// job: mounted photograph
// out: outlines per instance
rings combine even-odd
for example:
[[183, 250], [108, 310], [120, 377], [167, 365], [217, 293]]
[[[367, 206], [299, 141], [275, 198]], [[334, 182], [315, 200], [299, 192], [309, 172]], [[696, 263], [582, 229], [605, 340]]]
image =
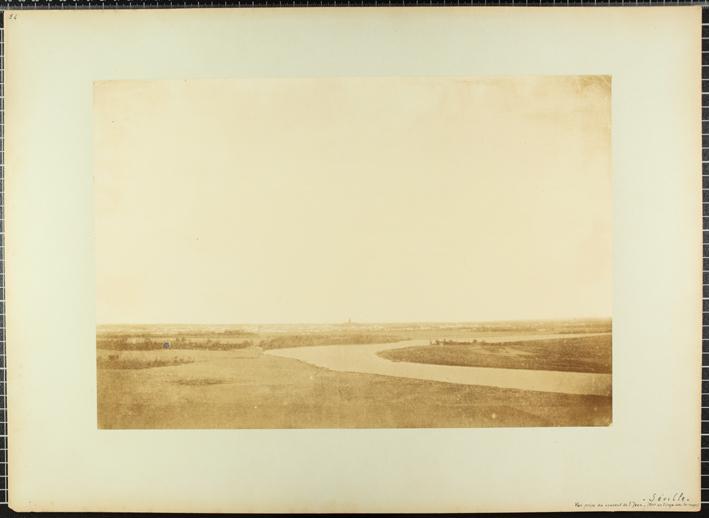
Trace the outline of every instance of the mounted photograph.
[[93, 148], [97, 425], [101, 429], [433, 428], [607, 426], [612, 423], [612, 215], [611, 76], [537, 76], [484, 77], [364, 77], [98, 81], [93, 84]]

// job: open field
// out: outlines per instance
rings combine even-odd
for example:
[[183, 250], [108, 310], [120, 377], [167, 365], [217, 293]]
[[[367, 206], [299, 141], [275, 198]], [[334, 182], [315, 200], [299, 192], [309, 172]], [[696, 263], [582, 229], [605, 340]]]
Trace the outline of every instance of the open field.
[[[537, 426], [604, 426], [611, 422], [611, 398], [604, 396], [523, 390], [333, 370], [276, 354], [285, 348], [331, 345], [372, 348], [376, 344], [388, 344], [395, 348], [381, 354], [406, 355], [405, 361], [448, 361], [439, 365], [468, 365], [482, 357], [490, 357], [489, 364], [532, 368], [508, 363], [515, 354], [537, 368], [568, 363], [575, 357], [567, 350], [573, 342], [581, 359], [598, 368], [610, 343], [589, 334], [610, 330], [610, 322], [574, 323], [563, 325], [525, 323], [516, 327], [509, 324], [390, 324], [311, 326], [233, 326], [226, 329], [194, 326], [131, 326], [100, 328], [97, 334], [98, 424], [100, 428], [363, 428]], [[501, 344], [427, 345], [407, 348], [406, 340], [446, 341], [497, 341]], [[519, 336], [538, 337], [535, 345], [518, 340]], [[589, 333], [588, 337], [558, 337], [572, 332]]]
[[277, 324], [215, 326], [200, 325], [100, 325], [97, 330], [97, 348], [105, 350], [149, 350], [162, 349], [165, 342], [170, 342], [170, 349], [232, 350], [256, 345], [264, 349], [317, 345], [349, 345], [380, 343], [390, 343], [414, 339], [445, 340], [470, 340], [483, 337], [486, 341], [496, 341], [523, 336], [528, 337], [555, 335], [608, 333], [612, 330], [610, 320], [599, 319], [593, 320], [502, 322], [478, 323], [427, 323], [361, 324], [357, 323], [297, 325]]
[[[581, 396], [479, 387], [362, 374], [334, 372], [294, 360], [269, 356], [256, 351], [214, 352], [195, 351], [192, 356], [195, 362], [185, 365], [144, 369], [99, 369], [99, 397], [98, 418], [100, 428], [326, 428], [439, 427], [605, 425], [610, 422], [610, 397]], [[146, 352], [127, 353], [148, 360], [171, 351]]]
[[378, 354], [388, 360], [443, 365], [542, 370], [603, 373], [611, 373], [611, 334], [581, 337], [542, 339], [496, 343], [480, 342], [451, 342], [445, 341], [433, 345], [401, 348], [384, 351]]

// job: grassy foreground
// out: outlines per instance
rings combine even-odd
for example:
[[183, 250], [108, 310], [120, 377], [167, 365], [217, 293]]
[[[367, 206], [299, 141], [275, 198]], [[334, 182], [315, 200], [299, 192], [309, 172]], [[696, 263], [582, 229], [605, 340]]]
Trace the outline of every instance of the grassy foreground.
[[103, 428], [136, 429], [183, 428], [370, 428], [536, 426], [603, 426], [611, 422], [611, 397], [569, 395], [462, 385], [364, 374], [336, 372], [289, 359], [267, 355], [257, 346], [234, 350], [158, 350], [122, 351], [118, 357], [111, 351], [98, 350], [98, 427]]

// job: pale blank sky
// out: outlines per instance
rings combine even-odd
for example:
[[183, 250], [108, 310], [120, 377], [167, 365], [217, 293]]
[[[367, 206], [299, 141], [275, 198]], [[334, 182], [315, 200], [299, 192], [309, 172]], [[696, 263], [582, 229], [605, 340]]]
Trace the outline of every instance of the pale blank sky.
[[167, 81], [112, 81], [96, 83], [94, 95], [97, 323], [283, 323], [361, 321], [454, 321], [611, 316], [611, 230], [610, 77], [595, 77], [296, 79]]

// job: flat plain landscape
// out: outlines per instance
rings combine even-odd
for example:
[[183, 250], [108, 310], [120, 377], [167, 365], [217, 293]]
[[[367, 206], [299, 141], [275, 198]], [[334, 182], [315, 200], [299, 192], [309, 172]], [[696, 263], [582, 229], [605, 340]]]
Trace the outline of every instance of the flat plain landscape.
[[[527, 426], [603, 426], [611, 423], [611, 321], [595, 320], [464, 323], [372, 324], [191, 326], [187, 325], [108, 325], [97, 328], [98, 424], [100, 428], [129, 429], [190, 428], [406, 428]], [[554, 383], [539, 383], [548, 377]]]
[[339, 428], [601, 426], [611, 423], [612, 235], [611, 81], [609, 76], [526, 76], [282, 78], [184, 81], [106, 81], [95, 84], [93, 158], [98, 425], [103, 428]]

